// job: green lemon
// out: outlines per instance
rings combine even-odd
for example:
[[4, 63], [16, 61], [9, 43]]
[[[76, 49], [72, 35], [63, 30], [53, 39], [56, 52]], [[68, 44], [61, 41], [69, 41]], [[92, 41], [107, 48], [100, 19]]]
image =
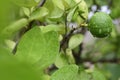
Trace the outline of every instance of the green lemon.
[[103, 12], [96, 12], [92, 17], [89, 22], [88, 27], [90, 31], [94, 37], [102, 38], [108, 36], [112, 31], [112, 27], [113, 25], [111, 17], [107, 14]]

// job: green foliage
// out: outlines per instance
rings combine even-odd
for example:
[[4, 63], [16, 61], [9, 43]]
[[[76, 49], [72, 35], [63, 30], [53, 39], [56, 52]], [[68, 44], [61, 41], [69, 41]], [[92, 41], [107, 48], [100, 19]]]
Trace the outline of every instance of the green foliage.
[[36, 71], [35, 67], [34, 67], [26, 62], [27, 61], [22, 62], [18, 61], [13, 55], [10, 55], [13, 53], [11, 53], [7, 50], [4, 48], [0, 47], [0, 79], [3, 80], [9, 80], [7, 79], [12, 80], [27, 80], [25, 79], [29, 80], [27, 79], [31, 80], [36, 79], [36, 80], [40, 80], [39, 74], [38, 71]]
[[79, 75], [78, 74], [79, 78], [78, 76], [79, 80], [90, 80], [91, 76], [86, 72], [85, 71], [81, 71]]
[[48, 12], [47, 8], [43, 7], [40, 8], [36, 10], [31, 14], [29, 19], [30, 21], [35, 20], [39, 20], [43, 18], [47, 15], [48, 15], [49, 12]]
[[119, 8], [120, 0], [116, 0], [115, 2], [114, 0], [111, 8], [111, 15], [110, 13], [111, 17], [115, 19], [115, 18], [119, 18], [120, 16], [120, 12]]
[[56, 59], [55, 64], [57, 68], [60, 68], [66, 65], [70, 65], [69, 64], [67, 57], [64, 53], [59, 53], [61, 54], [58, 54]]
[[58, 25], [52, 24], [45, 26], [40, 26], [42, 32], [45, 33], [51, 31], [55, 31], [59, 33], [60, 34], [64, 34], [65, 32], [64, 27], [65, 29], [65, 26], [61, 24]]
[[75, 48], [82, 43], [83, 39], [83, 35], [79, 34], [76, 34], [74, 35], [70, 38], [69, 43], [68, 45], [70, 49], [74, 49]]
[[24, 7], [32, 7], [36, 5], [37, 3], [36, 4], [35, 0], [10, 0], [17, 5]]
[[98, 70], [96, 70], [98, 69], [94, 70], [92, 74], [93, 80], [106, 80], [105, 76]]
[[52, 73], [51, 80], [75, 80], [76, 78], [76, 77], [78, 70], [78, 66], [74, 65], [67, 65], [69, 66], [65, 66], [61, 68], [53, 74]]
[[17, 21], [14, 22], [8, 26], [4, 29], [3, 28], [2, 34], [5, 36], [11, 36], [16, 32], [27, 25], [28, 24], [28, 20], [26, 18], [22, 18], [24, 19], [21, 19]]
[[[119, 65], [114, 63], [119, 63], [120, 53], [120, 33], [116, 30], [115, 25], [113, 26], [112, 19], [106, 13], [100, 12], [95, 13], [89, 20], [88, 18], [89, 15], [88, 8], [91, 12], [92, 5], [96, 5], [98, 9], [94, 12], [100, 11], [101, 6], [106, 5], [111, 9], [110, 16], [114, 19], [119, 18], [119, 0], [115, 1], [111, 4], [109, 4], [108, 0], [104, 1], [105, 0], [0, 0], [0, 80], [58, 80], [109, 80], [107, 79], [114, 80], [118, 80], [120, 75], [119, 70]], [[91, 41], [86, 33], [88, 28], [94, 37], [99, 37], [92, 46], [86, 43], [87, 41]], [[107, 62], [111, 63], [115, 64], [107, 64]], [[105, 39], [99, 39], [105, 37]]]

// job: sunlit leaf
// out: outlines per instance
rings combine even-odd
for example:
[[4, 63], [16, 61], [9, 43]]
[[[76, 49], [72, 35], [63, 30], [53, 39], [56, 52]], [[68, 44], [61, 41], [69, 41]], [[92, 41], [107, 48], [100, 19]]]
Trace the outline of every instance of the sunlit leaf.
[[55, 65], [59, 68], [63, 67], [64, 66], [69, 65], [67, 57], [65, 54], [66, 53], [59, 53], [57, 57], [56, 58]]
[[30, 16], [30, 9], [25, 7], [22, 7], [22, 9], [25, 15], [28, 17]]
[[44, 7], [46, 7], [49, 11], [48, 20], [53, 21], [57, 21], [61, 20], [62, 15], [63, 17], [64, 10], [60, 9], [62, 8], [57, 7], [57, 4], [56, 6], [52, 0], [47, 0], [45, 4], [44, 3]]
[[68, 48], [66, 50], [66, 56], [68, 60], [69, 64], [75, 64], [75, 60], [73, 54], [72, 55], [72, 50]]
[[38, 20], [43, 18], [47, 15], [48, 15], [49, 12], [47, 8], [43, 7], [41, 7], [39, 8], [32, 13], [29, 19], [30, 21], [34, 20]]
[[22, 38], [18, 46], [17, 50], [16, 57], [23, 61], [26, 61], [32, 64], [35, 64], [40, 66], [40, 68], [44, 68], [48, 66], [54, 62], [56, 58], [58, 51], [59, 53], [59, 48], [58, 37], [57, 33], [53, 31], [49, 32], [48, 32], [44, 34], [41, 32], [40, 28], [35, 27], [35, 28], [32, 29], [25, 34]]
[[76, 34], [72, 36], [69, 41], [69, 45], [68, 43], [70, 49], [73, 49], [79, 45], [80, 45], [81, 42], [82, 44], [83, 38], [84, 38], [82, 34]]
[[54, 73], [52, 74], [51, 79], [52, 80], [75, 80], [76, 78], [76, 77], [78, 70], [78, 66], [74, 65], [67, 65], [69, 66], [65, 66], [61, 68]]
[[64, 34], [65, 32], [65, 26], [63, 25], [59, 25], [49, 24], [51, 25], [44, 26], [40, 26], [42, 32], [45, 33], [51, 31], [55, 31], [61, 34]]

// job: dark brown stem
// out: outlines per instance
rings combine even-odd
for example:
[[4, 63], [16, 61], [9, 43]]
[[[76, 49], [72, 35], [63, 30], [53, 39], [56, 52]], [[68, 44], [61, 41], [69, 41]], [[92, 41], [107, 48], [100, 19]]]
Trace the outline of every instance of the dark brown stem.
[[39, 7], [41, 7], [45, 4], [46, 0], [42, 0], [38, 6]]
[[60, 47], [60, 51], [62, 47], [62, 50], [64, 46], [65, 48], [64, 49], [68, 48], [66, 47], [68, 46], [65, 46], [67, 42], [68, 44], [68, 41], [73, 34], [73, 33], [75, 29], [72, 30], [66, 35], [65, 36], [61, 42]]
[[[81, 57], [81, 56], [83, 49], [83, 44], [82, 42], [79, 46], [79, 50], [78, 53], [75, 53], [73, 50], [73, 55], [75, 59], [76, 63], [77, 64], [81, 64], [81, 60], [82, 62]], [[82, 29], [80, 33], [84, 35], [85, 35], [86, 31], [86, 28], [82, 27]]]
[[109, 10], [113, 4], [113, 0], [109, 0], [108, 5]]

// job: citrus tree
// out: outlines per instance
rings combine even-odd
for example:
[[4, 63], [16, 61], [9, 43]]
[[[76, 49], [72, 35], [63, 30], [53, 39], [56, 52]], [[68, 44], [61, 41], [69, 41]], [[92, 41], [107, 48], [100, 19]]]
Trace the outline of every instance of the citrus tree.
[[[109, 80], [107, 79], [113, 80], [117, 80], [120, 78], [119, 65], [115, 64], [104, 64], [107, 63], [119, 63], [120, 43], [119, 41], [120, 39], [119, 31], [116, 30], [115, 24], [113, 24], [113, 20], [119, 18], [120, 16], [119, 6], [120, 0], [115, 1], [109, 0], [103, 1], [105, 0], [5, 0], [0, 2], [0, 80], [58, 80]], [[85, 42], [85, 38], [90, 37], [86, 35], [88, 31], [89, 35], [97, 41], [91, 45], [87, 45], [87, 47], [84, 47]], [[110, 15], [102, 11], [101, 12], [101, 6], [106, 5], [111, 11]], [[91, 11], [94, 14], [90, 17], [88, 16]], [[92, 10], [95, 5], [96, 9]]]

